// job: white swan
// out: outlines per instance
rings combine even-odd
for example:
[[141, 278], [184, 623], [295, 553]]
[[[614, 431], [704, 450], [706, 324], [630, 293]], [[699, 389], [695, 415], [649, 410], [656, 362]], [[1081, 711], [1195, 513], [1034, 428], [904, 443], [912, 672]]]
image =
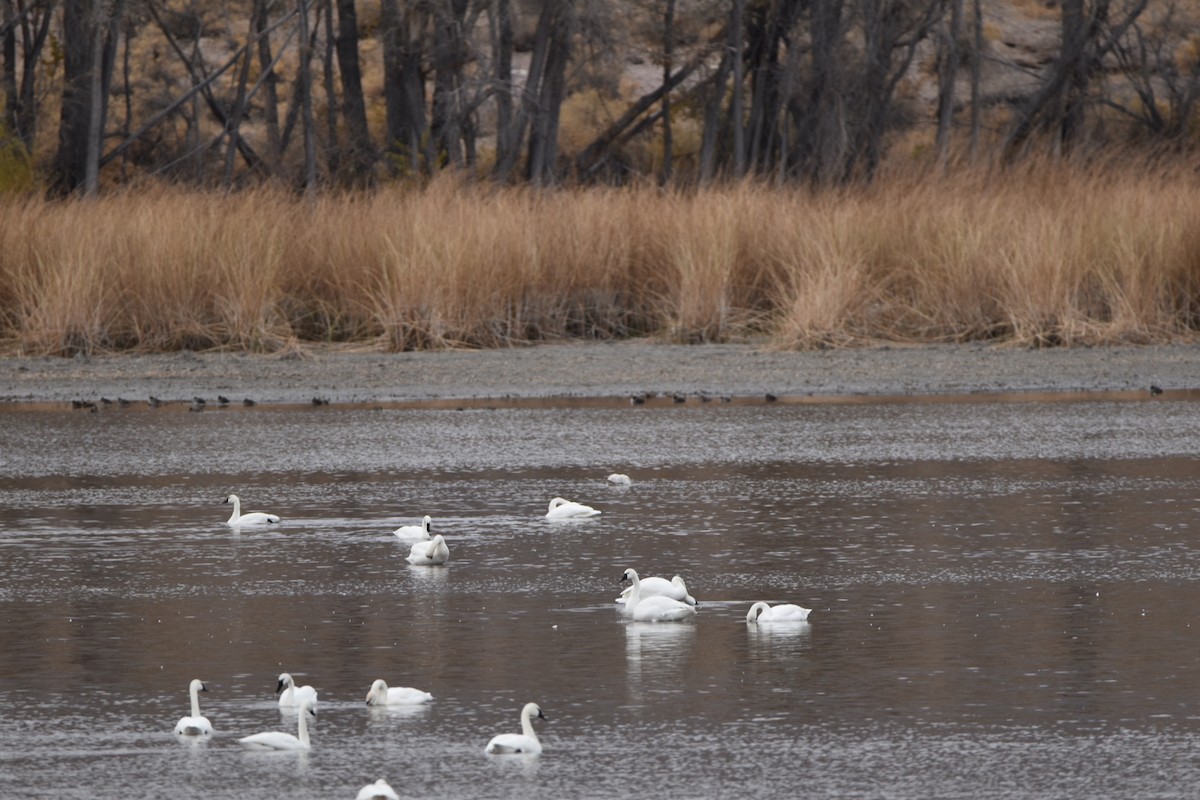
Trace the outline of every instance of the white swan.
[[399, 705], [416, 705], [426, 703], [434, 699], [431, 693], [409, 687], [388, 687], [384, 680], [380, 679], [374, 681], [366, 697], [366, 704], [374, 706]]
[[189, 689], [191, 704], [191, 714], [181, 718], [175, 727], [174, 733], [179, 735], [200, 736], [210, 736], [213, 731], [210, 721], [200, 713], [199, 707], [198, 692], [207, 690], [206, 685], [198, 679], [193, 679], [189, 685]]
[[418, 542], [412, 545], [410, 552], [406, 559], [411, 564], [428, 566], [445, 564], [449, 558], [449, 550], [442, 535], [438, 534], [430, 542]]
[[431, 516], [425, 515], [420, 526], [408, 525], [402, 526], [394, 530], [394, 533], [397, 537], [409, 539], [415, 538], [428, 539], [431, 537]]
[[550, 500], [548, 512], [545, 516], [549, 519], [569, 519], [590, 517], [599, 515], [601, 512], [589, 506], [575, 502], [568, 501], [560, 497], [556, 497]]
[[545, 716], [537, 704], [530, 702], [523, 707], [521, 715], [522, 734], [499, 734], [492, 738], [486, 746], [485, 751], [490, 754], [530, 754], [534, 755], [542, 753], [542, 748], [532, 724], [532, 718], [536, 717], [545, 720]]
[[782, 604], [771, 607], [765, 602], [760, 601], [753, 604], [746, 617], [747, 622], [793, 622], [806, 621], [812, 609], [805, 608], [792, 604]]
[[[681, 576], [676, 575], [670, 580], [659, 577], [649, 577], [640, 580], [640, 593], [642, 599], [652, 596], [665, 596], [693, 606], [698, 604], [695, 598], [689, 594], [685, 583]], [[632, 584], [624, 590], [619, 597], [614, 600], [618, 603], [627, 603], [629, 595], [633, 592]]]
[[223, 502], [223, 504], [233, 503], [233, 512], [225, 524], [232, 526], [255, 525], [280, 522], [280, 517], [274, 514], [262, 512], [250, 512], [246, 514], [240, 514], [240, 498], [235, 494], [230, 494]]
[[294, 683], [292, 676], [288, 673], [281, 673], [278, 678], [276, 690], [278, 697], [278, 705], [282, 708], [298, 708], [307, 700], [311, 702], [312, 706], [316, 707], [319, 693], [310, 685], [306, 685], [297, 687]]
[[687, 619], [697, 614], [695, 608], [685, 603], [661, 595], [641, 597], [641, 581], [635, 569], [625, 569], [621, 579], [622, 583], [627, 580], [632, 581], [632, 591], [626, 599], [623, 611], [635, 621], [646, 622], [675, 621]]
[[268, 732], [251, 735], [237, 740], [244, 748], [255, 750], [306, 750], [310, 748], [310, 740], [307, 725], [307, 719], [309, 715], [316, 716], [316, 712], [311, 702], [306, 700], [298, 709], [298, 736], [280, 732]]
[[614, 473], [607, 476], [606, 480], [608, 484], [616, 486], [629, 486], [632, 482], [628, 475], [620, 473]]
[[363, 787], [356, 796], [356, 800], [400, 800], [397, 794], [385, 780], [381, 778], [374, 783]]

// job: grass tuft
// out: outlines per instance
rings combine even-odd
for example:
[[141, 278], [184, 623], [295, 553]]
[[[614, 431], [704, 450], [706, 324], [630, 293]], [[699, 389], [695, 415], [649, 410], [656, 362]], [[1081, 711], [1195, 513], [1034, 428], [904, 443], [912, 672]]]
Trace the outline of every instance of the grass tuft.
[[1058, 162], [1001, 172], [958, 170], [941, 177], [890, 176], [867, 188], [816, 192], [748, 184], [691, 192], [656, 188], [536, 190], [439, 180], [426, 187], [305, 199], [269, 188], [224, 195], [157, 185], [89, 201], [55, 202], [29, 198], [0, 200], [0, 345], [8, 352], [55, 354], [220, 348], [272, 352], [311, 342], [342, 342], [387, 350], [509, 346], [546, 340], [654, 336], [681, 343], [767, 337], [781, 347], [806, 348], [868, 344], [985, 341], [1042, 346], [1191, 340], [1200, 324], [1200, 192], [1189, 171], [1075, 167]]

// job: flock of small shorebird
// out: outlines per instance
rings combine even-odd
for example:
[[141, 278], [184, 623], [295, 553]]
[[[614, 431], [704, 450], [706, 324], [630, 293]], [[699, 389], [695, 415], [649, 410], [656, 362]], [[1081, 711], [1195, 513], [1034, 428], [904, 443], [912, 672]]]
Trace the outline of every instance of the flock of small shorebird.
[[[630, 584], [615, 601], [632, 621], [653, 622], [683, 621], [695, 616], [697, 601], [689, 594], [685, 581], [678, 574], [669, 580], [658, 577], [641, 578], [634, 569], [625, 569], [620, 580]], [[236, 740], [245, 748], [256, 750], [307, 750], [310, 746], [306, 717], [316, 715], [317, 692], [311, 685], [296, 686], [289, 673], [279, 675], [276, 691], [280, 708], [296, 708], [298, 719], [298, 735], [280, 732], [259, 733]], [[397, 527], [393, 534], [402, 539], [417, 539], [406, 559], [411, 564], [429, 566], [444, 565], [449, 559], [449, 549], [442, 535], [432, 533], [432, 518], [426, 514], [420, 524]], [[543, 751], [532, 722], [535, 718], [546, 719], [539, 705], [531, 702], [523, 706], [520, 717], [522, 733], [497, 734], [486, 745], [485, 752], [494, 755], [537, 755]], [[434, 698], [430, 693], [410, 687], [389, 687], [384, 680], [375, 680], [366, 697], [366, 704], [373, 706], [414, 706], [430, 702]], [[812, 610], [791, 604], [770, 605], [764, 602], [755, 602], [747, 614], [747, 623], [804, 623]], [[208, 689], [201, 680], [190, 681], [191, 714], [180, 719], [174, 730], [176, 735], [205, 737], [213, 734], [212, 724], [200, 712], [198, 694]], [[600, 515], [600, 511], [590, 506], [556, 497], [550, 501], [546, 518], [550, 520], [583, 519]], [[277, 514], [263, 512], [241, 513], [240, 498], [232, 493], [223, 502], [234, 506], [227, 525], [235, 527], [280, 523], [281, 519]], [[363, 787], [355, 800], [398, 800], [398, 796], [383, 778]], [[608, 483], [619, 486], [631, 485], [630, 477], [615, 472], [606, 479]]]

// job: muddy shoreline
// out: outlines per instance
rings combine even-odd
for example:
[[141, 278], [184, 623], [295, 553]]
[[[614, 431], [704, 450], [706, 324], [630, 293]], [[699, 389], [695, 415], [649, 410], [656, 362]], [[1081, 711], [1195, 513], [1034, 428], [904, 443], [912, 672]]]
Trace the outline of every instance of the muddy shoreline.
[[219, 394], [235, 404], [249, 399], [256, 403], [383, 403], [489, 399], [678, 397], [721, 398], [801, 397], [822, 398], [1065, 392], [1077, 393], [1149, 392], [1152, 385], [1171, 393], [1200, 390], [1200, 345], [1134, 346], [1033, 350], [972, 344], [830, 350], [810, 352], [779, 351], [757, 344], [673, 345], [636, 341], [615, 343], [571, 343], [507, 349], [398, 353], [356, 352], [316, 346], [281, 354], [190, 353], [59, 358], [0, 358], [0, 404], [99, 402], [101, 398], [146, 403], [151, 396], [171, 403], [191, 403], [196, 396], [214, 402]]

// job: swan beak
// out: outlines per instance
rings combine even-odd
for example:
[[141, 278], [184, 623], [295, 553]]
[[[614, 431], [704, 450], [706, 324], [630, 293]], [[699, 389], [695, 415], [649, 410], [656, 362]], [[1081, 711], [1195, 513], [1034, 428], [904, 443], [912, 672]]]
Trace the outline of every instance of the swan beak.
[[204, 691], [205, 692], [209, 691], [206, 683], [202, 682], [200, 687], [200, 691]]
[[544, 720], [548, 720], [548, 719], [541, 710], [539, 707], [539, 709], [538, 718]]
[[280, 694], [284, 690], [285, 686], [284, 682], [281, 681], [277, 683], [277, 687], [275, 691], [276, 694]]

